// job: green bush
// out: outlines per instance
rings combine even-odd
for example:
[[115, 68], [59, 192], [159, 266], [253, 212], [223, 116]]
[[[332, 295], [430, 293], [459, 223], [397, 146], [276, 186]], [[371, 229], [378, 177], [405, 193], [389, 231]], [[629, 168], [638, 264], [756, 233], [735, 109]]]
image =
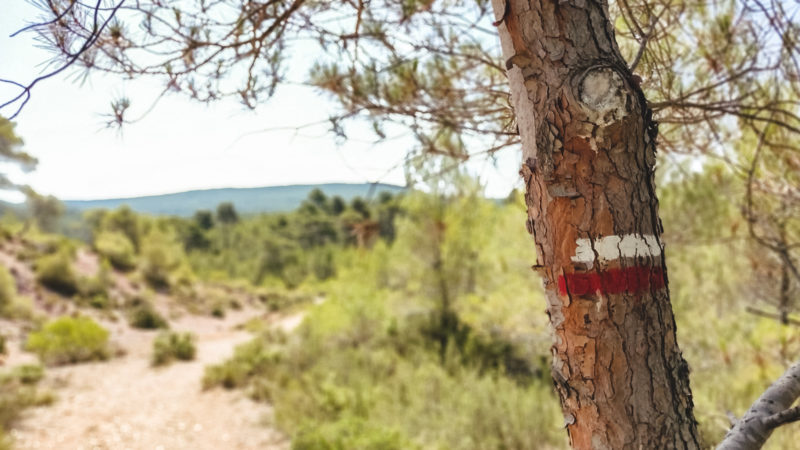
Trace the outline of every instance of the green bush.
[[120, 232], [110, 231], [103, 231], [96, 235], [94, 245], [96, 250], [102, 255], [107, 258], [113, 267], [119, 270], [127, 271], [136, 267], [136, 256], [134, 246], [126, 235]]
[[191, 333], [162, 332], [155, 339], [153, 345], [153, 354], [151, 359], [152, 365], [157, 366], [169, 363], [175, 359], [185, 361], [189, 361], [194, 359], [196, 353], [195, 336]]
[[379, 342], [384, 339], [377, 335], [359, 344], [341, 335], [315, 336], [310, 328], [320, 324], [318, 317], [312, 317], [309, 327], [301, 329], [299, 338], [280, 339], [278, 335], [264, 336], [237, 348], [232, 359], [222, 364], [208, 367], [204, 379], [205, 387], [218, 385], [228, 388], [247, 388], [254, 399], [272, 402], [279, 425], [291, 435], [294, 449], [378, 449], [387, 448], [518, 449], [555, 448], [562, 442], [557, 401], [548, 383], [534, 379], [522, 384], [496, 371], [482, 374], [476, 369], [464, 367], [441, 367], [437, 352], [425, 351], [422, 347], [410, 348], [403, 355]]
[[15, 279], [5, 267], [0, 266], [0, 317], [5, 317], [11, 319], [28, 320], [32, 320], [34, 316], [32, 303], [30, 299], [18, 296]]
[[0, 313], [1, 315], [5, 308], [13, 302], [17, 294], [16, 281], [6, 267], [0, 265]]
[[73, 295], [79, 291], [79, 281], [73, 267], [72, 258], [70, 253], [65, 251], [58, 251], [58, 252], [40, 257], [36, 262], [36, 278], [42, 284], [52, 290], [68, 296]]
[[93, 308], [102, 310], [107, 309], [112, 305], [111, 301], [106, 294], [97, 294], [90, 296], [81, 298], [80, 304], [89, 306]]
[[4, 316], [11, 319], [30, 321], [36, 320], [37, 315], [34, 311], [32, 299], [25, 297], [21, 297], [17, 296], [10, 304], [6, 305], [4, 309], [0, 310], [0, 316]]
[[169, 257], [164, 249], [157, 249], [153, 248], [148, 250], [148, 252], [144, 255], [145, 261], [142, 267], [142, 274], [148, 285], [157, 290], [167, 290], [170, 286], [170, 266], [167, 261]]
[[419, 448], [398, 430], [380, 427], [359, 418], [347, 417], [331, 423], [327, 423], [320, 426], [310, 425], [301, 429], [294, 437], [292, 441], [292, 450], [402, 450]]
[[0, 429], [0, 450], [13, 450], [13, 442], [10, 436], [8, 436], [6, 432], [1, 428]]
[[224, 318], [226, 313], [225, 311], [225, 307], [224, 303], [220, 302], [217, 302], [212, 305], [211, 310], [211, 315], [216, 318]]
[[129, 313], [129, 324], [133, 327], [141, 329], [162, 329], [169, 328], [167, 320], [153, 307], [151, 303], [144, 301], [132, 309]]
[[47, 364], [53, 365], [75, 363], [94, 360], [106, 360], [109, 356], [108, 344], [109, 332], [90, 318], [83, 316], [74, 318], [65, 316], [54, 320], [44, 325], [41, 330], [31, 333], [28, 337], [26, 349], [35, 353]]
[[108, 262], [103, 261], [99, 271], [96, 275], [89, 277], [83, 277], [79, 278], [79, 294], [78, 303], [87, 304], [95, 308], [103, 309], [109, 306], [110, 302], [108, 290], [112, 283], [110, 276], [110, 267]]
[[9, 376], [17, 380], [23, 384], [34, 384], [39, 382], [44, 377], [44, 368], [38, 364], [22, 364], [24, 365], [17, 366], [11, 369]]
[[[343, 252], [336, 255], [336, 277], [323, 283], [326, 301], [310, 309], [303, 324], [289, 337], [266, 335], [238, 348], [229, 362], [207, 368], [204, 385], [245, 388], [253, 398], [274, 404], [277, 424], [290, 436], [295, 449], [382, 448], [440, 448], [471, 450], [561, 448], [565, 442], [557, 399], [541, 362], [547, 353], [545, 318], [530, 320], [536, 294], [541, 292], [525, 271], [526, 261], [523, 244], [506, 242], [508, 233], [490, 234], [505, 266], [469, 250], [476, 227], [492, 222], [480, 219], [495, 213], [493, 205], [481, 203], [477, 209], [470, 204], [461, 205], [479, 218], [459, 219], [446, 217], [448, 237], [441, 244], [426, 238], [429, 228], [410, 222], [399, 229], [393, 247], [377, 244], [370, 252]], [[447, 308], [441, 307], [441, 282], [447, 283], [451, 302]], [[445, 264], [439, 274], [434, 266], [436, 245]], [[499, 218], [511, 224], [511, 208]], [[524, 308], [512, 303], [516, 298], [525, 298]], [[436, 231], [439, 224], [431, 219], [429, 226]], [[502, 297], [488, 297], [498, 291]], [[523, 310], [526, 320], [518, 320]], [[269, 303], [269, 296], [259, 296]]]
[[54, 399], [53, 395], [36, 387], [36, 383], [42, 378], [43, 372], [41, 366], [27, 366], [14, 367], [9, 371], [0, 373], [0, 450], [5, 445], [12, 448], [4, 433], [19, 417], [22, 411], [26, 408], [50, 404]]
[[240, 345], [235, 349], [233, 357], [228, 361], [221, 364], [206, 367], [203, 383], [204, 388], [219, 386], [229, 389], [245, 386], [253, 376], [264, 373], [281, 359], [281, 352], [279, 348], [270, 345], [263, 339], [256, 339], [250, 342]]
[[143, 240], [141, 252], [141, 272], [145, 280], [152, 288], [162, 290], [169, 289], [175, 280], [175, 273], [182, 266], [183, 251], [182, 246], [171, 233], [153, 230]]

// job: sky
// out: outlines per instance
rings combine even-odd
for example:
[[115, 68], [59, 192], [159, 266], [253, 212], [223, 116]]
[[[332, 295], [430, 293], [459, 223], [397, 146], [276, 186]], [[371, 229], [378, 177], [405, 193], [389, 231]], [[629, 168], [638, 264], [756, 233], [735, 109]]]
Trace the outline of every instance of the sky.
[[[205, 105], [175, 94], [165, 97], [139, 122], [125, 126], [121, 132], [105, 128], [102, 114], [109, 112], [111, 99], [124, 95], [132, 100], [131, 115], [135, 116], [147, 110], [163, 87], [155, 80], [124, 80], [102, 74], [93, 74], [86, 80], [75, 80], [74, 71], [36, 84], [30, 100], [15, 121], [17, 134], [25, 140], [24, 150], [38, 158], [39, 163], [35, 171], [25, 174], [8, 167], [0, 167], [12, 176], [14, 181], [32, 186], [38, 192], [67, 200], [127, 197], [223, 187], [248, 187], [336, 182], [377, 182], [405, 184], [401, 161], [414, 144], [408, 136], [377, 143], [367, 131], [350, 135], [355, 138], [339, 145], [324, 125], [296, 130], [298, 126], [323, 120], [335, 113], [334, 104], [311, 88], [294, 85], [282, 86], [274, 97], [252, 112], [233, 100]], [[0, 77], [26, 84], [44, 71], [49, 53], [36, 46], [32, 33], [8, 37], [36, 17], [37, 10], [25, 0], [0, 0]], [[470, 163], [468, 170], [481, 179], [489, 196], [501, 197], [520, 184], [518, 173], [519, 157], [517, 150], [505, 150], [495, 165], [483, 160]], [[20, 92], [9, 85], [0, 84], [0, 105]], [[20, 201], [22, 196], [5, 193], [0, 199]], [[14, 109], [3, 109], [0, 114], [9, 116]]]

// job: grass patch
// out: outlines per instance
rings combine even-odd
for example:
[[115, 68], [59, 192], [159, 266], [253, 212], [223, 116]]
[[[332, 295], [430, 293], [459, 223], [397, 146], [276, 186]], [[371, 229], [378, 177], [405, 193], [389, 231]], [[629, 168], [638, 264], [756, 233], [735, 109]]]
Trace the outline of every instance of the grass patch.
[[49, 365], [56, 365], [76, 363], [95, 360], [104, 360], [108, 358], [110, 353], [108, 344], [109, 332], [90, 318], [83, 316], [79, 317], [62, 317], [54, 320], [44, 325], [41, 330], [31, 333], [28, 337], [26, 349], [37, 354], [43, 362]]
[[162, 332], [155, 339], [153, 345], [153, 352], [151, 362], [153, 366], [158, 366], [167, 364], [175, 360], [187, 361], [194, 360], [196, 353], [196, 338], [192, 333]]

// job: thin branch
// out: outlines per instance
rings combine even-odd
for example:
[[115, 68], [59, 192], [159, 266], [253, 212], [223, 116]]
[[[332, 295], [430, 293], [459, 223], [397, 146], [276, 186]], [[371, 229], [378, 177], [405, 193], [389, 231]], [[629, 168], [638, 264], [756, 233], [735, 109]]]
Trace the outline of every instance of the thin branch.
[[109, 15], [98, 28], [97, 23], [97, 16], [102, 0], [98, 0], [95, 10], [95, 24], [93, 30], [84, 43], [76, 53], [69, 54], [69, 60], [58, 68], [44, 75], [39, 76], [26, 86], [22, 86], [18, 83], [12, 81], [0, 79], [0, 82], [13, 84], [22, 87], [22, 92], [10, 100], [0, 105], [0, 110], [16, 102], [24, 97], [17, 109], [8, 119], [12, 120], [18, 116], [31, 97], [31, 89], [38, 83], [59, 74], [71, 66], [87, 51], [92, 47], [120, 8], [124, 4], [125, 0], [121, 0], [119, 4], [114, 7]]
[[665, 7], [660, 14], [656, 16], [651, 16], [650, 24], [646, 33], [642, 36], [639, 49], [633, 61], [630, 65], [630, 71], [634, 72], [641, 60], [647, 47], [648, 42], [655, 32], [656, 30], [656, 26], [661, 16], [666, 10]]
[[33, 23], [18, 30], [8, 37], [13, 38], [21, 33], [34, 29], [48, 26], [56, 23], [66, 16], [72, 9], [77, 2], [73, 2], [68, 5], [63, 12], [59, 14], [53, 19], [49, 21], [45, 22], [41, 22]]
[[778, 320], [786, 323], [791, 325], [800, 326], [800, 320], [788, 317], [784, 317], [784, 314], [773, 313], [766, 311], [761, 310], [751, 306], [747, 306], [745, 309], [748, 313], [767, 318]]

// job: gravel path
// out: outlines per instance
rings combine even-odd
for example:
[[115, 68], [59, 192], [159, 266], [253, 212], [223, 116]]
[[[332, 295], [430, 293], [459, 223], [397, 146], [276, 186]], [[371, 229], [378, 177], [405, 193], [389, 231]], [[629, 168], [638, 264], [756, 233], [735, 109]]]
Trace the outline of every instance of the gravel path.
[[[129, 329], [125, 323], [111, 325], [113, 340], [128, 353], [106, 362], [49, 368], [43, 385], [52, 387], [59, 399], [52, 406], [32, 409], [12, 432], [18, 449], [284, 449], [289, 447], [288, 439], [270, 425], [271, 411], [268, 405], [256, 403], [246, 398], [241, 391], [200, 390], [205, 365], [221, 362], [230, 356], [235, 346], [252, 338], [247, 332], [233, 330], [233, 326], [257, 314], [252, 311], [230, 313], [224, 320], [189, 315], [170, 323], [173, 330], [194, 332], [198, 338], [197, 359], [191, 362], [177, 362], [163, 368], [154, 368], [149, 365], [152, 341], [156, 333]], [[280, 327], [293, 328], [299, 321], [298, 317], [290, 316], [274, 324]]]

